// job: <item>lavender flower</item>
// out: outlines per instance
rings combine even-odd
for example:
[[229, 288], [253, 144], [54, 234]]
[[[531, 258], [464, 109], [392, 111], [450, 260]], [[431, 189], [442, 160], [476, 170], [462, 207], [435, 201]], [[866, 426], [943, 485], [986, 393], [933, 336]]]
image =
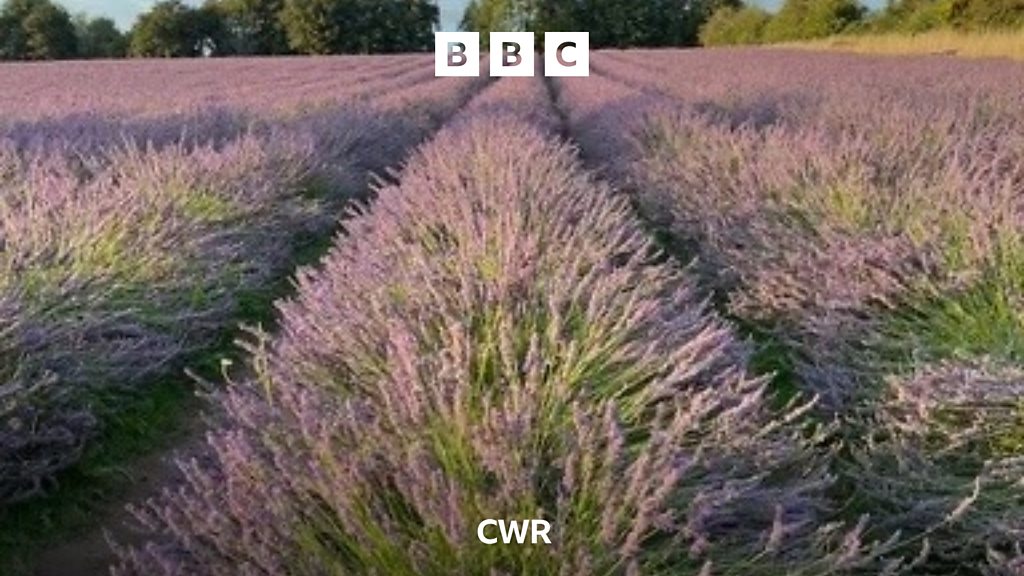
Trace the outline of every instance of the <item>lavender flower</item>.
[[921, 553], [899, 569], [944, 574], [954, 567], [979, 571], [987, 552], [996, 571], [1016, 563], [1014, 519], [1020, 512], [1011, 486], [1019, 446], [985, 462], [962, 443], [949, 446], [955, 458], [929, 452], [944, 417], [934, 415], [912, 433], [892, 423], [890, 383], [920, 381], [915, 397], [950, 407], [966, 397], [977, 400], [977, 426], [989, 440], [1015, 436], [993, 432], [1005, 423], [1006, 414], [988, 402], [1020, 393], [1002, 368], [989, 377], [921, 377], [943, 366], [1021, 362], [1020, 193], [1024, 181], [1021, 122], [1022, 68], [1008, 63], [916, 58], [869, 58], [774, 51], [729, 50], [704, 52], [649, 51], [603, 52], [593, 56], [591, 79], [558, 81], [559, 100], [587, 157], [630, 195], [643, 216], [682, 258], [695, 257], [694, 269], [704, 285], [729, 313], [770, 338], [798, 386], [821, 396], [826, 415], [842, 417], [841, 437], [847, 445], [833, 464], [842, 474], [838, 498], [851, 500], [879, 521], [871, 530], [903, 530], [905, 545], [921, 543]]
[[[193, 93], [161, 94], [177, 103], [159, 117], [147, 116], [141, 108], [155, 90], [164, 90], [166, 79], [130, 64], [93, 66], [113, 82], [127, 73], [141, 93], [125, 99], [121, 110], [104, 100], [105, 89], [93, 92], [87, 106], [45, 101], [47, 108], [4, 113], [0, 134], [0, 345], [5, 366], [0, 382], [0, 504], [37, 494], [52, 483], [53, 474], [75, 462], [98, 425], [93, 409], [96, 397], [145, 393], [145, 383], [178, 369], [186, 355], [210, 349], [237, 318], [242, 295], [256, 293], [291, 270], [294, 239], [331, 233], [342, 205], [365, 197], [371, 174], [396, 163], [434, 128], [417, 115], [426, 110], [435, 121], [450, 113], [477, 88], [479, 80], [437, 80], [421, 71], [428, 62], [419, 56], [380, 59], [346, 79], [349, 95], [376, 84], [390, 86], [418, 111], [396, 109], [381, 98], [345, 98], [305, 110], [279, 109], [270, 86], [316, 75], [337, 83], [330, 60], [299, 68], [291, 79], [274, 78], [279, 65], [271, 62], [234, 63], [238, 75], [257, 74], [268, 91], [236, 96], [229, 108], [199, 108]], [[39, 81], [36, 68], [16, 66], [9, 71], [29, 85]], [[214, 68], [186, 67], [180, 73], [208, 79]], [[15, 82], [2, 90], [21, 90]]]
[[[701, 573], [728, 574], [827, 573], [864, 562], [871, 550], [851, 533], [843, 547], [816, 530], [828, 479], [809, 446], [820, 439], [793, 426], [807, 406], [772, 411], [765, 396], [765, 381], [746, 376], [747, 350], [707, 308], [684, 271], [657, 262], [657, 253], [625, 202], [581, 171], [570, 150], [518, 118], [533, 116], [519, 102], [538, 88], [503, 82], [416, 154], [394, 185], [381, 188], [371, 209], [346, 222], [347, 233], [318, 268], [300, 273], [298, 297], [281, 304], [282, 326], [277, 338], [258, 337], [252, 345], [254, 379], [232, 385], [222, 399], [224, 423], [209, 439], [213, 458], [181, 463], [189, 481], [135, 511], [153, 538], [147, 546], [123, 551], [117, 574], [316, 574], [328, 572], [407, 574], [494, 573]], [[487, 546], [476, 541], [476, 525], [484, 518], [539, 518], [553, 522], [552, 546]]]

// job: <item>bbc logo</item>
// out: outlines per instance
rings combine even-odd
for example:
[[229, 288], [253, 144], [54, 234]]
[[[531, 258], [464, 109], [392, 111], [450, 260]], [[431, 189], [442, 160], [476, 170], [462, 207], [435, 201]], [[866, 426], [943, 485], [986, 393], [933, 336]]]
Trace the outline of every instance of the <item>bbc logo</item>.
[[[545, 77], [589, 77], [589, 32], [545, 32], [544, 37], [544, 63]], [[435, 77], [475, 77], [480, 75], [480, 38], [477, 32], [436, 32], [435, 37]], [[534, 75], [535, 65], [535, 38], [533, 32], [490, 32], [490, 77], [529, 77]]]

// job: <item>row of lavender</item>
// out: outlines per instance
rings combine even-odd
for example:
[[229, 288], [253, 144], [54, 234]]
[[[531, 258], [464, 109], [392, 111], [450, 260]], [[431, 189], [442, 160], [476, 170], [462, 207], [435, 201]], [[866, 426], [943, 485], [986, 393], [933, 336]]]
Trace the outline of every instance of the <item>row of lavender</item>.
[[152, 117], [212, 108], [258, 111], [286, 111], [335, 104], [342, 100], [357, 98], [367, 99], [433, 79], [432, 58], [428, 55], [386, 55], [286, 58], [212, 59], [208, 60], [98, 61], [76, 63], [75, 67], [50, 63], [12, 63], [5, 65], [0, 92], [0, 124], [6, 119], [35, 120], [65, 116], [72, 112], [85, 117], [97, 113]]
[[[255, 109], [201, 111], [151, 119], [112, 112], [97, 104], [86, 113], [60, 118], [52, 108], [46, 120], [22, 120], [6, 109], [7, 124], [0, 132], [0, 506], [45, 492], [55, 473], [77, 461], [98, 427], [97, 410], [112, 410], [128, 394], [146, 394], [140, 386], [181, 367], [181, 360], [211, 347], [236, 318], [243, 300], [291, 270], [296, 240], [330, 234], [341, 205], [364, 194], [370, 172], [397, 162], [432, 129], [431, 119], [451, 114], [478, 84], [475, 80], [422, 79], [419, 56], [387, 64], [405, 67], [405, 89], [363, 104], [341, 95], [333, 105], [304, 113], [257, 115]], [[163, 84], [161, 78], [135, 79], [136, 83]]]
[[[822, 437], [798, 423], [810, 407], [771, 408], [765, 382], [745, 370], [750, 351], [707, 307], [686, 272], [664, 261], [626, 202], [583, 171], [572, 150], [551, 135], [560, 124], [540, 79], [503, 79], [477, 98], [408, 163], [397, 184], [381, 188], [370, 210], [346, 222], [347, 231], [320, 266], [300, 274], [298, 295], [279, 305], [282, 322], [277, 337], [254, 336], [252, 380], [233, 383], [221, 398], [222, 426], [209, 436], [210, 456], [180, 463], [188, 481], [135, 511], [153, 539], [144, 547], [123, 551], [117, 574], [358, 574], [423, 575], [478, 574], [827, 574], [872, 563], [887, 549], [862, 545], [859, 530], [826, 525], [827, 462], [814, 447]], [[544, 518], [552, 522], [551, 546], [488, 546], [477, 541], [476, 526], [484, 518]]]
[[646, 219], [680, 256], [693, 257], [701, 281], [732, 316], [768, 340], [760, 359], [783, 372], [783, 385], [796, 385], [823, 398], [821, 417], [839, 420], [842, 446], [830, 467], [840, 476], [834, 496], [849, 512], [874, 514], [872, 525], [882, 534], [901, 530], [905, 540], [929, 543], [917, 571], [932, 574], [965, 573], [1020, 574], [1019, 544], [1024, 538], [1024, 410], [1024, 279], [1024, 247], [1020, 231], [1024, 208], [1024, 68], [1008, 63], [983, 63], [944, 59], [875, 59], [845, 56], [742, 51], [655, 53], [602, 53], [593, 58], [593, 78], [559, 82], [560, 99], [585, 154], [633, 197]]

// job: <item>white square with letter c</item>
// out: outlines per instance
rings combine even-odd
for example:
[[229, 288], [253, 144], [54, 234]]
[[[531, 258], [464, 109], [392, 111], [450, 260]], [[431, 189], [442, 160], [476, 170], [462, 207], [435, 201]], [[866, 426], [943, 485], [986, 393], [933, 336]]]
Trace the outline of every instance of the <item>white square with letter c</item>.
[[545, 77], [589, 77], [589, 32], [547, 32], [544, 37], [545, 49]]

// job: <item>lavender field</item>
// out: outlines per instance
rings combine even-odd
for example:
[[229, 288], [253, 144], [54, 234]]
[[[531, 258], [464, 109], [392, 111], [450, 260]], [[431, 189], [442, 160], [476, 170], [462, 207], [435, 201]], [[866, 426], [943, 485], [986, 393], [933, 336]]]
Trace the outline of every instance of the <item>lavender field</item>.
[[[757, 51], [596, 51], [590, 78], [434, 79], [429, 56], [78, 64], [57, 82], [53, 64], [4, 66], [0, 86], [0, 315], [0, 351], [0, 572], [18, 574], [212, 575], [689, 574], [694, 576], [876, 574], [1020, 576], [1024, 569], [1024, 66], [1008, 62]], [[477, 524], [487, 518], [544, 518], [551, 523], [551, 545], [485, 545], [477, 540]], [[139, 457], [156, 452], [177, 460], [177, 470], [140, 498], [129, 481], [105, 481], [95, 454], [118, 459], [128, 479]], [[140, 428], [189, 428], [198, 440], [149, 444], [119, 453], [119, 431], [134, 418]], [[201, 401], [175, 401], [181, 416], [167, 421], [135, 407], [168, 385], [200, 393]], [[62, 572], [39, 568], [90, 536], [104, 541], [99, 567], [83, 561]], [[116, 528], [128, 515], [91, 513], [86, 501], [99, 494], [102, 510], [128, 508], [132, 535]]]

